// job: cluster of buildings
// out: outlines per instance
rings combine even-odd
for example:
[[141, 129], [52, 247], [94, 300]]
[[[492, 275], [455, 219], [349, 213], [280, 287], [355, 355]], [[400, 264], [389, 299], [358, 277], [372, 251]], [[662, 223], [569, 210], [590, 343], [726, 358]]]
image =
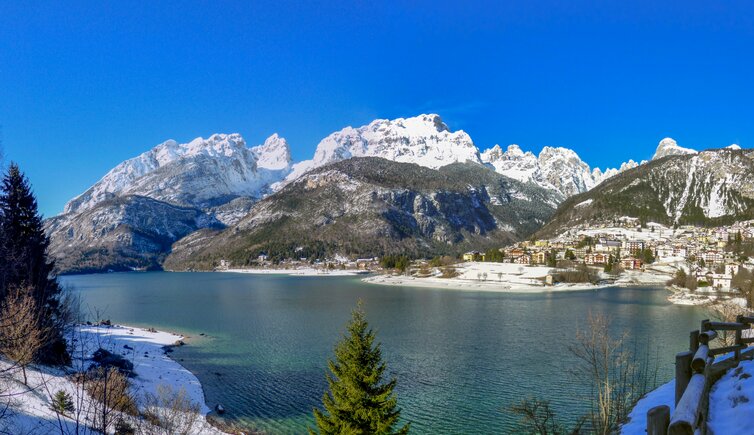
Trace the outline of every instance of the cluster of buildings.
[[[375, 257], [351, 259], [346, 257], [337, 257], [325, 260], [316, 259], [312, 260], [305, 257], [290, 259], [286, 259], [275, 262], [273, 262], [267, 254], [261, 253], [254, 261], [255, 267], [271, 269], [291, 269], [308, 268], [326, 270], [340, 269], [341, 270], [373, 270], [379, 268], [379, 258]], [[230, 260], [220, 259], [215, 270], [228, 270], [234, 267]]]
[[[504, 255], [503, 261], [527, 265], [532, 264], [546, 264], [565, 259], [596, 266], [612, 263], [619, 264], [626, 270], [645, 270], [645, 260], [682, 265], [700, 281], [716, 289], [728, 291], [731, 287], [731, 279], [739, 271], [741, 257], [727, 248], [730, 242], [737, 239], [744, 243], [754, 242], [754, 222], [745, 222], [723, 227], [707, 228], [688, 226], [673, 228], [651, 223], [644, 228], [639, 225], [638, 219], [625, 218], [617, 225], [572, 229], [556, 238], [520, 242], [515, 245], [499, 249]], [[485, 261], [486, 254], [473, 251], [463, 255], [463, 261]]]

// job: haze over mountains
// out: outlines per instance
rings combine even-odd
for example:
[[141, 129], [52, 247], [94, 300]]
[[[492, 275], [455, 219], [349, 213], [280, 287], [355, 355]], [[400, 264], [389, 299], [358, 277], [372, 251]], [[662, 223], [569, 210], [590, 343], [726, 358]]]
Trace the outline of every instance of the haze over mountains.
[[[176, 241], [202, 229], [205, 235], [230, 227], [239, 232], [239, 224], [248, 230], [260, 208], [254, 204], [268, 197], [266, 215], [279, 198], [286, 198], [283, 216], [295, 216], [314, 238], [338, 219], [321, 210], [311, 217], [322, 225], [305, 225], [306, 211], [296, 207], [308, 201], [304, 196], [357, 189], [360, 200], [346, 196], [342, 205], [326, 201], [333, 210], [350, 205], [341, 215], [353, 220], [351, 226], [338, 225], [345, 234], [368, 221], [374, 228], [386, 225], [393, 229], [369, 234], [387, 234], [417, 255], [438, 247], [437, 240], [449, 246], [448, 253], [483, 238], [492, 244], [521, 239], [543, 225], [558, 205], [570, 197], [588, 192], [620, 173], [643, 166], [631, 160], [611, 169], [590, 168], [572, 149], [545, 146], [537, 156], [512, 144], [504, 150], [497, 145], [481, 152], [465, 131], [451, 131], [438, 115], [430, 114], [411, 118], [379, 119], [359, 128], [347, 127], [324, 138], [317, 146], [312, 159], [293, 163], [287, 141], [275, 133], [259, 146], [249, 147], [239, 134], [217, 134], [182, 144], [169, 140], [136, 157], [119, 164], [94, 185], [68, 203], [63, 213], [47, 221], [52, 250], [62, 271], [77, 271], [160, 267]], [[668, 138], [661, 140], [653, 159], [697, 153]], [[465, 216], [442, 195], [451, 190], [481, 212]], [[303, 189], [295, 182], [311, 171], [321, 183], [332, 184], [324, 190]], [[332, 166], [339, 176], [323, 176], [323, 169], [346, 159], [377, 157], [354, 166]], [[397, 166], [410, 173], [422, 174], [420, 178], [394, 177]], [[365, 245], [338, 254], [353, 255], [369, 253]], [[338, 251], [338, 242], [329, 237], [328, 254]], [[456, 163], [465, 170], [436, 171]], [[511, 208], [509, 214], [491, 210], [506, 204]], [[480, 215], [490, 215], [493, 220], [480, 225]], [[379, 173], [392, 174], [392, 179], [379, 180]], [[537, 202], [535, 206], [523, 208], [521, 201]], [[437, 183], [442, 177], [448, 178], [448, 188]], [[429, 171], [411, 170], [411, 164]], [[500, 177], [484, 176], [485, 171]]]

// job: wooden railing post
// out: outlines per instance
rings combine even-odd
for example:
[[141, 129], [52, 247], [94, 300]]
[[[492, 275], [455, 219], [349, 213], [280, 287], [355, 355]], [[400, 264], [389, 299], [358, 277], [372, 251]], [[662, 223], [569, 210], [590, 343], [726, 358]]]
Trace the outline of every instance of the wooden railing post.
[[710, 329], [709, 325], [710, 321], [709, 319], [705, 319], [701, 321], [701, 332], [704, 332], [709, 330]]
[[692, 352], [696, 352], [698, 348], [699, 344], [699, 336], [700, 332], [699, 330], [695, 330], [690, 332], [690, 343], [689, 350]]
[[649, 410], [647, 414], [647, 435], [667, 435], [670, 418], [670, 408], [666, 405], [660, 405]]
[[692, 373], [691, 364], [694, 354], [693, 352], [689, 351], [681, 352], [676, 355], [675, 380], [676, 381], [675, 388], [675, 405], [677, 405], [686, 389], [691, 378]]
[[[738, 345], [742, 345], [742, 331], [743, 330], [739, 329], [735, 331], [735, 345], [740, 346]], [[742, 361], [741, 360], [741, 354], [740, 349], [736, 349], [735, 352], [735, 360], [738, 362]], [[743, 315], [737, 315], [736, 320], [737, 323], [743, 323]]]

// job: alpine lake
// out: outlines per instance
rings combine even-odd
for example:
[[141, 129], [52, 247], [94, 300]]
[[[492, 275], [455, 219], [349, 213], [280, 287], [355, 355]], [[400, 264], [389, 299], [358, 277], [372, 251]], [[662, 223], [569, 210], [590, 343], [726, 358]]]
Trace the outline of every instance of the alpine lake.
[[61, 276], [62, 283], [81, 296], [85, 309], [119, 324], [155, 328], [187, 335], [186, 344], [170, 354], [201, 380], [208, 405], [222, 404], [227, 412], [221, 417], [250, 430], [272, 434], [300, 434], [313, 424], [312, 409], [319, 406], [326, 387], [326, 366], [358, 300], [362, 298], [370, 326], [375, 329], [390, 376], [397, 378], [396, 392], [403, 422], [411, 422], [412, 434], [509, 434], [519, 417], [510, 413], [510, 406], [528, 397], [548, 399], [560, 418], [569, 422], [587, 410], [589, 387], [572, 375], [571, 367], [579, 363], [567, 348], [576, 341], [577, 330], [586, 328], [589, 315], [606, 314], [616, 335], [626, 330], [640, 347], [659, 359], [657, 382], [662, 384], [673, 377], [675, 353], [688, 347], [688, 334], [705, 315], [701, 308], [669, 304], [664, 288], [608, 288], [599, 290], [525, 294], [382, 286], [363, 283], [358, 276], [320, 277], [226, 273], [135, 273]]

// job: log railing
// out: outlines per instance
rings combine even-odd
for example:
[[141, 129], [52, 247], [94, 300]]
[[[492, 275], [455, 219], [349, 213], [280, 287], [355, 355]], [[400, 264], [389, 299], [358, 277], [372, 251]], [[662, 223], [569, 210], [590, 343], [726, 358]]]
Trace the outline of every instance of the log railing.
[[[681, 352], [676, 355], [675, 396], [675, 410], [671, 417], [668, 405], [658, 406], [649, 410], [647, 416], [647, 434], [652, 435], [666, 435], [706, 433], [708, 401], [710, 387], [728, 370], [737, 366], [742, 358], [741, 351], [754, 341], [754, 337], [744, 337], [743, 331], [751, 329], [754, 322], [754, 316], [738, 316], [735, 322], [714, 322], [707, 320], [702, 320], [700, 330], [692, 331], [690, 335], [690, 345], [688, 351]], [[735, 335], [734, 346], [711, 347], [711, 343], [722, 335], [719, 331], [733, 331]], [[734, 352], [733, 358], [715, 363], [715, 356]]]

